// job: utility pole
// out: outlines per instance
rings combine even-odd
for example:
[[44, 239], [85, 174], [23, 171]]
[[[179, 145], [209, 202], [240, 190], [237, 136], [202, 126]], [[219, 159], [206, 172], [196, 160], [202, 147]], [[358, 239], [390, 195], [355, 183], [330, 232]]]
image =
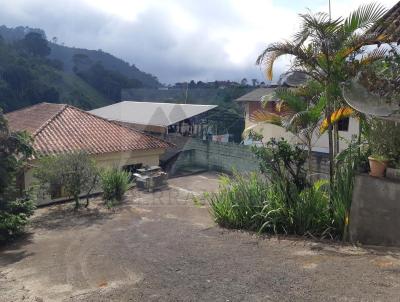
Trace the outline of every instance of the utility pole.
[[331, 20], [331, 1], [329, 0], [329, 17]]
[[188, 88], [189, 90], [188, 86], [189, 84], [187, 81], [186, 85], [185, 96], [185, 104], [187, 104], [188, 94]]

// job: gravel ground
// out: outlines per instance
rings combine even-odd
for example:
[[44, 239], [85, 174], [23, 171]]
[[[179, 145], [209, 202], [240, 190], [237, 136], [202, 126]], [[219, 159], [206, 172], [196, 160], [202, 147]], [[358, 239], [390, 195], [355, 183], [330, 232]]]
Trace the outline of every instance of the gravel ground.
[[89, 210], [71, 211], [71, 205], [60, 205], [39, 209], [33, 219], [30, 234], [0, 250], [0, 301], [243, 301], [400, 301], [400, 252], [396, 250], [365, 248], [297, 239], [262, 238], [250, 233], [221, 229], [213, 224], [206, 207], [193, 203], [193, 195], [201, 199], [202, 192], [215, 191], [217, 187], [216, 175], [209, 173], [197, 175], [171, 179], [169, 189], [149, 194], [133, 190], [122, 205], [110, 211], [101, 206], [100, 201], [92, 202]]

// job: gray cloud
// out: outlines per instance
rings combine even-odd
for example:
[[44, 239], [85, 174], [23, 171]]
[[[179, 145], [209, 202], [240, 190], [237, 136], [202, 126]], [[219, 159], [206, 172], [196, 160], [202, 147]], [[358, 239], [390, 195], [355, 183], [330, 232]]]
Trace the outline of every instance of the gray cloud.
[[[44, 29], [49, 37], [57, 36], [58, 40], [68, 46], [80, 47], [92, 49], [101, 49], [134, 64], [144, 71], [152, 73], [165, 83], [188, 80], [239, 80], [244, 77], [263, 79], [262, 71], [254, 63], [257, 56], [268, 43], [288, 36], [295, 28], [295, 12], [291, 10], [288, 2], [287, 7], [281, 6], [271, 0], [254, 0], [250, 1], [232, 0], [157, 0], [139, 1], [142, 7], [139, 13], [135, 14], [134, 0], [114, 0], [113, 12], [107, 11], [107, 7], [100, 9], [103, 4], [111, 1], [69, 0], [60, 1], [42, 0], [1, 0], [0, 20], [7, 26], [25, 25]], [[278, 75], [286, 66], [286, 61], [278, 62], [275, 74]], [[125, 18], [130, 9], [136, 17], [131, 20]], [[121, 15], [114, 12], [120, 8]], [[306, 6], [313, 1], [304, 1]]]

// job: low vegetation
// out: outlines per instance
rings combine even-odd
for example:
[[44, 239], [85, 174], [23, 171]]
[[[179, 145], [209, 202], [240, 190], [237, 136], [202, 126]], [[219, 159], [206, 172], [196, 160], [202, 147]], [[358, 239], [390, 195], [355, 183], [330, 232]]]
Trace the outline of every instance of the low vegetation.
[[253, 148], [260, 161], [260, 172], [247, 175], [235, 173], [233, 177], [223, 176], [221, 180], [220, 190], [216, 193], [208, 194], [207, 198], [210, 205], [210, 210], [216, 222], [225, 227], [242, 229], [279, 234], [291, 234], [322, 237], [323, 238], [345, 238], [348, 223], [354, 172], [354, 157], [347, 155], [341, 164], [332, 188], [331, 201], [329, 191], [328, 180], [320, 180], [313, 182], [306, 176], [305, 163], [306, 153], [298, 147], [291, 145], [283, 140], [272, 140], [263, 147]]
[[116, 168], [106, 169], [101, 170], [96, 165], [95, 161], [86, 152], [72, 152], [72, 153], [42, 157], [34, 170], [34, 175], [38, 182], [38, 189], [39, 198], [54, 198], [67, 197], [72, 198], [75, 203], [75, 210], [81, 206], [80, 199], [86, 198], [85, 208], [89, 206], [89, 198], [92, 193], [102, 191], [105, 204], [109, 207], [122, 200], [125, 193], [129, 188], [130, 184], [130, 173]]
[[116, 168], [113, 168], [103, 171], [100, 176], [101, 180], [101, 186], [103, 193], [103, 198], [105, 202], [108, 207], [112, 207], [116, 202], [121, 202], [125, 193], [129, 188], [130, 182], [130, 173]]

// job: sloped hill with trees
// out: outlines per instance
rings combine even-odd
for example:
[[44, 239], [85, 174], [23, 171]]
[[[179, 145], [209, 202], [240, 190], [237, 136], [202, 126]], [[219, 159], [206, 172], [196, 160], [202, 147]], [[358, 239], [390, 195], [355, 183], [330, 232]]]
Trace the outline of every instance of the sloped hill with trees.
[[155, 77], [140, 70], [124, 61], [104, 52], [84, 49], [71, 48], [47, 41], [43, 30], [24, 27], [8, 28], [0, 25], [0, 105], [6, 112], [44, 101], [69, 103], [84, 109], [90, 109], [95, 108], [113, 103], [121, 99], [121, 90], [129, 88], [154, 88], [161, 85]]

